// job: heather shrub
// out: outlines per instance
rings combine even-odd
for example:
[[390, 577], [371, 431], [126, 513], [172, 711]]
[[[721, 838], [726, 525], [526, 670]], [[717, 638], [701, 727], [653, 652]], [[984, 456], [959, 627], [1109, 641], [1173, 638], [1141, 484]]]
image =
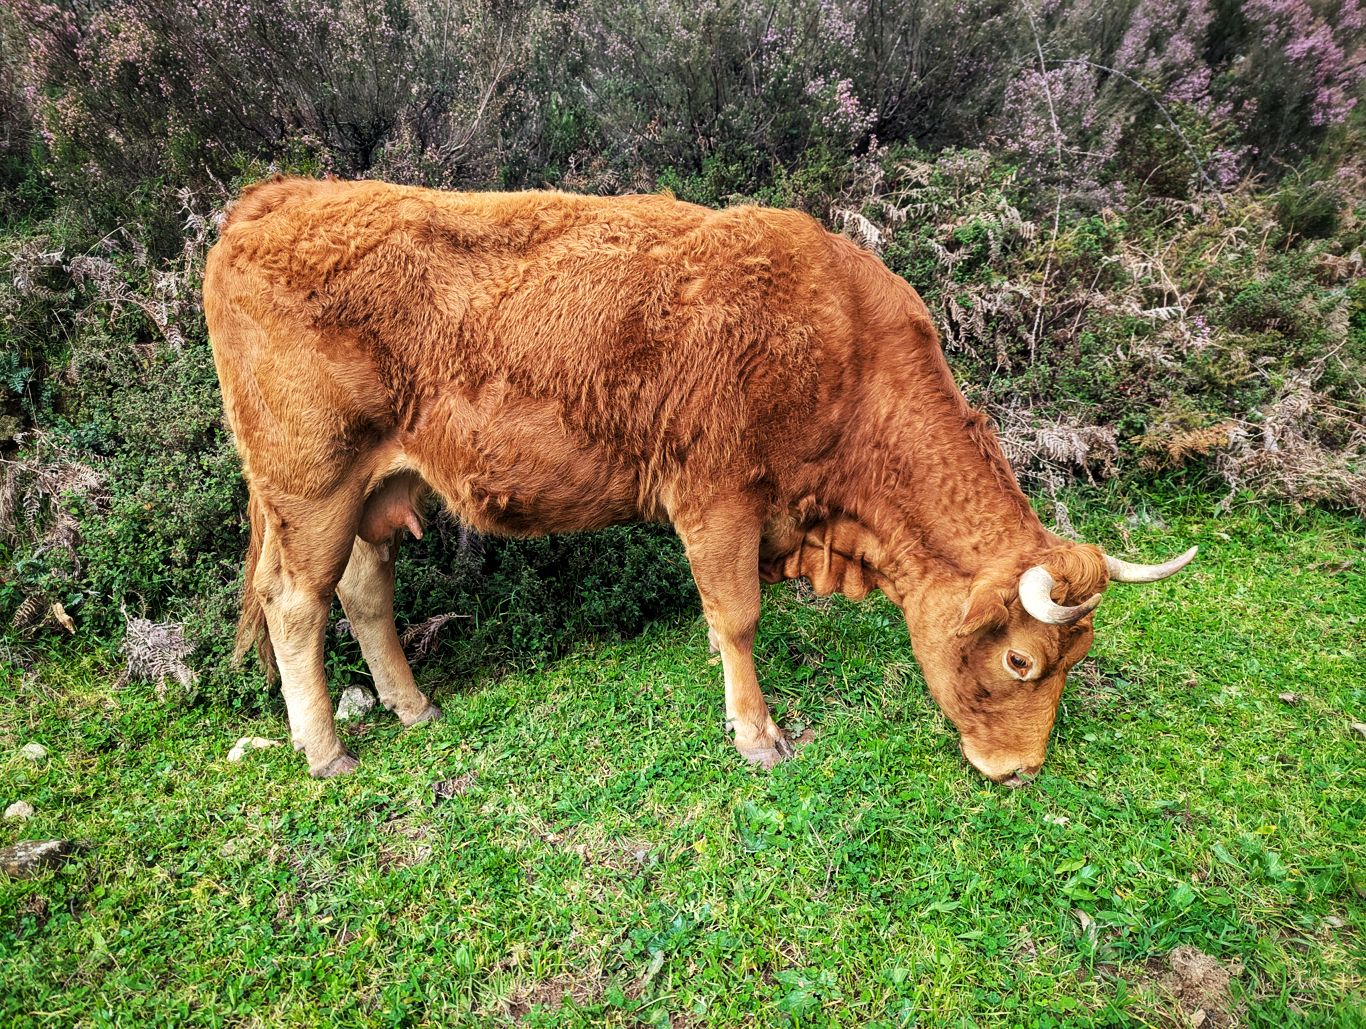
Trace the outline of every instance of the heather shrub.
[[1302, 157], [1351, 115], [1360, 87], [1362, 15], [1356, 1], [1258, 0], [1229, 4], [1143, 0], [1123, 4], [1057, 3], [1038, 11], [981, 2], [867, 5], [840, 0], [758, 3], [491, 3], [362, 2], [127, 0], [112, 5], [17, 0], [5, 32], [23, 38], [23, 83], [10, 59], [5, 103], [30, 110], [53, 172], [85, 195], [122, 203], [129, 183], [207, 184], [228, 179], [252, 159], [306, 159], [345, 176], [381, 168], [387, 178], [444, 185], [574, 183], [577, 188], [616, 190], [646, 186], [666, 166], [691, 175], [710, 160], [748, 154], [750, 186], [759, 186], [815, 146], [846, 153], [880, 139], [930, 147], [976, 145], [986, 128], [1037, 182], [1066, 179], [1073, 201], [1102, 202], [1124, 178], [1115, 162], [1145, 164], [1152, 138], [1181, 147], [1181, 179], [1228, 187], [1245, 168]]
[[[947, 353], [970, 399], [997, 418], [1009, 456], [1023, 476], [1051, 491], [1071, 477], [1109, 477], [1126, 469], [1213, 474], [1235, 489], [1252, 481], [1245, 469], [1275, 464], [1277, 473], [1259, 478], [1260, 489], [1291, 502], [1326, 501], [1359, 507], [1366, 481], [1366, 435], [1359, 430], [1366, 391], [1366, 338], [1359, 329], [1362, 293], [1349, 276], [1361, 268], [1362, 224], [1345, 203], [1334, 209], [1340, 232], [1329, 240], [1306, 237], [1283, 224], [1278, 192], [1262, 197], [1244, 189], [1194, 206], [1072, 217], [1055, 234], [1024, 215], [1031, 183], [981, 151], [942, 154], [931, 164], [917, 154], [891, 155], [878, 193], [863, 204], [864, 215], [878, 224], [887, 264], [920, 287], [939, 324]], [[1295, 406], [1306, 408], [1296, 419], [1286, 420]]]
[[529, 49], [554, 18], [550, 11], [491, 4], [328, 3], [129, 0], [103, 7], [22, 0], [14, 10], [30, 30], [30, 76], [42, 88], [38, 126], [66, 175], [90, 170], [98, 178], [144, 180], [150, 168], [173, 182], [197, 182], [226, 173], [244, 157], [312, 153], [325, 169], [352, 175], [372, 166], [386, 146], [405, 139], [414, 154], [434, 157], [448, 168], [487, 177], [491, 171], [488, 126], [514, 107], [534, 66]]

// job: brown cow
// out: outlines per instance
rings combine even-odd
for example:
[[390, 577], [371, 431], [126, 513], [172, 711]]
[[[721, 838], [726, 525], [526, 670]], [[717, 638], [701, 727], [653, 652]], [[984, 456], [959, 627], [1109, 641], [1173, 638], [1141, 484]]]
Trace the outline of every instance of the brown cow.
[[760, 610], [760, 582], [806, 576], [818, 590], [860, 597], [877, 587], [902, 609], [931, 694], [960, 731], [963, 754], [986, 777], [1015, 784], [1040, 768], [1067, 672], [1089, 649], [1093, 611], [1108, 580], [1150, 581], [1178, 570], [1195, 552], [1158, 567], [1131, 566], [1048, 533], [1026, 502], [986, 420], [967, 406], [950, 375], [925, 306], [915, 291], [870, 255], [798, 212], [743, 206], [717, 212], [657, 195], [602, 198], [550, 192], [455, 194], [376, 183], [279, 179], [249, 188], [233, 208], [205, 275], [205, 309], [226, 410], [249, 481], [251, 532], [239, 649], [257, 639], [278, 666], [294, 742], [319, 778], [353, 770], [357, 762], [337, 738], [323, 672], [323, 634], [332, 595], [339, 595], [384, 704], [408, 726], [440, 715], [415, 685], [394, 629], [394, 551], [402, 529], [420, 536], [419, 507], [428, 490], [482, 533], [529, 535], [584, 530], [635, 520], [668, 520], [681, 537], [724, 668], [726, 721], [743, 756], [766, 767], [792, 753], [757, 684], [751, 651]]

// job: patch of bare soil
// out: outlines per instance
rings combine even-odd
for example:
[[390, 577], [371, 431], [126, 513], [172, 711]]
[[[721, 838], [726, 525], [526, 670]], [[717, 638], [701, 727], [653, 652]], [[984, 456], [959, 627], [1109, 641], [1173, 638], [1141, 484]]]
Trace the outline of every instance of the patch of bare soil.
[[434, 798], [437, 803], [462, 795], [467, 791], [476, 779], [476, 772], [470, 771], [452, 779], [442, 780], [433, 784], [433, 790]]
[[37, 894], [31, 894], [22, 901], [19, 907], [19, 914], [33, 919], [37, 928], [42, 929], [49, 919], [49, 901], [44, 897]]
[[510, 1018], [520, 1021], [537, 1008], [552, 1011], [560, 1009], [566, 1002], [571, 1001], [577, 1005], [584, 1005], [595, 1001], [601, 994], [601, 982], [596, 979], [579, 979], [567, 973], [549, 979], [524, 984], [512, 993], [505, 1002], [505, 1012]]
[[617, 872], [636, 872], [644, 868], [651, 862], [653, 855], [646, 844], [630, 840], [611, 840], [572, 844], [567, 847], [573, 851], [589, 866], [601, 866]]
[[1230, 983], [1244, 971], [1237, 957], [1224, 962], [1191, 946], [1182, 946], [1174, 949], [1163, 958], [1153, 958], [1147, 963], [1145, 985], [1171, 998], [1189, 1019], [1185, 1024], [1203, 1029], [1223, 1029], [1234, 1024], [1238, 1011], [1231, 994]]
[[546, 843], [577, 855], [583, 862], [586, 868], [597, 867], [619, 872], [640, 873], [657, 861], [657, 856], [648, 843], [628, 838], [604, 839], [580, 835], [580, 826], [571, 826], [562, 832], [546, 831], [537, 834]]

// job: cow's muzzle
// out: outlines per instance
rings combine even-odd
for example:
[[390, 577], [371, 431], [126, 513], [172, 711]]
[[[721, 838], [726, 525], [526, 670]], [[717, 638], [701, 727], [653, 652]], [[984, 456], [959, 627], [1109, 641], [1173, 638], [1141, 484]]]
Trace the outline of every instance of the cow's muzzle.
[[1022, 768], [1006, 776], [993, 780], [1002, 785], [1014, 789], [1025, 785], [1037, 775], [1042, 765], [1040, 765], [1029, 768]]
[[[1039, 773], [1043, 763], [1030, 765], [1007, 761], [992, 766], [984, 767], [986, 763], [973, 760], [960, 738], [959, 746], [964, 758], [975, 771], [994, 782], [1012, 789], [1024, 786]], [[1012, 770], [1011, 764], [1016, 765]]]

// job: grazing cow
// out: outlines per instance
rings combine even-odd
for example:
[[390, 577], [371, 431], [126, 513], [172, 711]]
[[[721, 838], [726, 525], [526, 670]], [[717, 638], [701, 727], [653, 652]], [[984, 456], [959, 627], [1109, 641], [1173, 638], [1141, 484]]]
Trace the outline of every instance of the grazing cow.
[[657, 195], [604, 198], [549, 192], [454, 194], [380, 183], [278, 179], [249, 188], [233, 207], [207, 266], [203, 299], [225, 406], [249, 484], [250, 541], [238, 652], [257, 642], [278, 667], [293, 738], [317, 778], [350, 771], [357, 763], [336, 735], [323, 669], [324, 630], [332, 595], [339, 595], [383, 703], [409, 726], [441, 714], [415, 686], [392, 620], [395, 547], [404, 529], [420, 537], [420, 505], [430, 491], [481, 533], [531, 535], [593, 529], [635, 520], [669, 521], [680, 535], [724, 669], [726, 722], [742, 755], [765, 768], [793, 753], [761, 695], [752, 658], [762, 582], [807, 577], [818, 592], [860, 597], [877, 587], [902, 609], [931, 694], [958, 729], [965, 758], [988, 778], [1016, 785], [1040, 768], [1067, 672], [1089, 649], [1093, 612], [1108, 581], [1155, 581], [1183, 567], [1195, 550], [1161, 566], [1133, 566], [1050, 534], [1029, 507], [986, 419], [968, 407], [952, 379], [921, 297], [875, 258], [799, 212], [745, 206], [716, 211]]

